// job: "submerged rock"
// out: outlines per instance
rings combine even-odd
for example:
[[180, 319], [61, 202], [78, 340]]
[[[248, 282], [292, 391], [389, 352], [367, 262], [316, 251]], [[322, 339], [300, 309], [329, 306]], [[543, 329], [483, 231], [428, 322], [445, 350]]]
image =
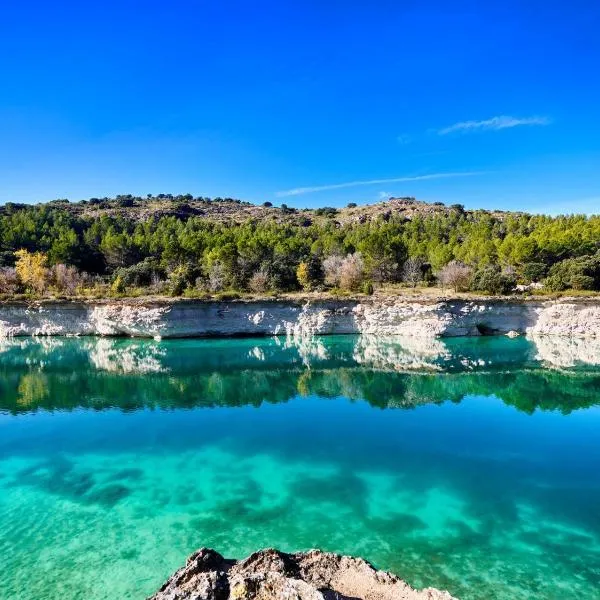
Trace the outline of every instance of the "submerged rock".
[[449, 593], [431, 588], [417, 591], [393, 574], [377, 570], [362, 559], [313, 550], [308, 552], [289, 554], [272, 549], [259, 551], [240, 561], [225, 559], [214, 550], [202, 548], [188, 558], [185, 566], [174, 574], [150, 600], [389, 600], [455, 600]]

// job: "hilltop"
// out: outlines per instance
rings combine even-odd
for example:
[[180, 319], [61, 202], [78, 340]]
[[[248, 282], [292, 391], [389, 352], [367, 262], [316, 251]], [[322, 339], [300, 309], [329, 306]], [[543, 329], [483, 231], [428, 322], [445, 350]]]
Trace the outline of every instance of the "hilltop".
[[395, 218], [410, 220], [416, 217], [424, 218], [439, 215], [449, 215], [455, 212], [486, 214], [501, 220], [510, 214], [521, 214], [498, 210], [490, 211], [483, 210], [467, 211], [459, 203], [449, 206], [439, 202], [429, 203], [410, 197], [394, 197], [372, 204], [349, 204], [345, 207], [337, 208], [327, 206], [313, 209], [306, 208], [300, 209], [292, 208], [283, 203], [279, 206], [273, 206], [271, 202], [256, 204], [232, 198], [221, 198], [195, 197], [190, 194], [181, 195], [161, 194], [154, 196], [140, 197], [127, 194], [109, 198], [95, 198], [73, 202], [61, 199], [33, 205], [12, 203], [0, 204], [0, 214], [28, 209], [32, 206], [62, 209], [79, 219], [96, 219], [104, 216], [140, 222], [171, 216], [183, 220], [193, 217], [200, 217], [219, 223], [242, 223], [246, 221], [267, 221], [306, 226], [329, 218], [341, 224], [364, 223], [378, 219], [386, 221]]

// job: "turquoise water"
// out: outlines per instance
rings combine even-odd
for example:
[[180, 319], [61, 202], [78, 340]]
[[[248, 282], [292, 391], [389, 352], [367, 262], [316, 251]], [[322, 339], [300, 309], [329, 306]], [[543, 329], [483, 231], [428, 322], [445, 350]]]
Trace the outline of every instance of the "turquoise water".
[[294, 551], [314, 547], [362, 556], [419, 587], [430, 585], [447, 589], [463, 600], [600, 599], [600, 365], [591, 343], [497, 338], [438, 341], [333, 337], [294, 343], [274, 339], [151, 341], [96, 339], [13, 340], [0, 343], [0, 598], [13, 600], [145, 598], [199, 546], [211, 546], [227, 556], [240, 557], [266, 545]]

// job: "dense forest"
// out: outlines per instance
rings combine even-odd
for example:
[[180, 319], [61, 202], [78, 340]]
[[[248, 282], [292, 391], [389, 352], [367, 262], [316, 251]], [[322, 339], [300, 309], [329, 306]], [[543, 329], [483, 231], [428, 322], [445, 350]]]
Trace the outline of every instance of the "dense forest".
[[298, 290], [325, 290], [372, 293], [374, 289], [400, 283], [410, 287], [435, 285], [461, 291], [503, 294], [535, 288], [552, 291], [575, 290], [600, 290], [600, 216], [571, 215], [554, 217], [494, 211], [467, 211], [460, 205], [426, 204], [407, 197], [369, 206], [299, 210], [267, 203], [258, 206], [231, 199], [162, 195], [143, 198], [128, 195], [73, 203], [63, 200], [34, 205], [8, 203], [0, 207], [0, 295], [97, 294], [109, 295], [144, 294], [193, 295], [284, 292]]

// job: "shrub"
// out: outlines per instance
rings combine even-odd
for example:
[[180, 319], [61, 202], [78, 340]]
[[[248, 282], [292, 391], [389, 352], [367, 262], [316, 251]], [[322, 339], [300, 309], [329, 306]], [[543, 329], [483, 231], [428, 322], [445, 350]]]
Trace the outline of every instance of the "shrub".
[[513, 270], [502, 271], [496, 266], [488, 266], [480, 269], [474, 274], [471, 283], [471, 289], [478, 291], [482, 291], [494, 295], [510, 293], [514, 288], [516, 284], [516, 276]]
[[364, 262], [360, 253], [355, 253], [347, 256], [344, 260], [341, 267], [339, 282], [340, 288], [348, 290], [358, 290], [364, 278]]
[[197, 271], [187, 264], [185, 264], [176, 266], [169, 275], [169, 290], [171, 296], [181, 296], [186, 288], [193, 282], [195, 282]]
[[374, 287], [372, 282], [365, 282], [363, 285], [363, 293], [367, 295], [373, 295], [374, 291]]
[[344, 262], [344, 258], [337, 254], [329, 256], [323, 261], [324, 279], [325, 283], [334, 287], [338, 287], [340, 282], [340, 277], [342, 266]]
[[357, 204], [353, 202], [351, 202], [347, 204], [347, 208], [356, 208], [357, 206]]
[[158, 262], [155, 258], [149, 257], [129, 267], [121, 267], [115, 271], [115, 276], [121, 276], [126, 286], [145, 287], [157, 282], [165, 277], [165, 271], [159, 266]]
[[544, 288], [550, 291], [557, 292], [566, 290], [569, 287], [563, 276], [560, 274], [554, 274], [547, 277], [544, 281]]
[[423, 278], [423, 268], [425, 261], [420, 257], [412, 257], [407, 260], [404, 265], [402, 275], [403, 281], [415, 288], [417, 284], [421, 282]]
[[472, 274], [472, 268], [460, 261], [454, 260], [443, 267], [438, 274], [438, 278], [442, 286], [442, 287], [451, 286], [455, 292], [468, 290]]
[[311, 290], [316, 288], [322, 284], [324, 279], [323, 267], [321, 261], [317, 256], [311, 255], [307, 260], [300, 263], [296, 272], [296, 276], [301, 286], [306, 290]]
[[130, 207], [134, 206], [134, 202], [133, 197], [127, 196], [117, 196], [116, 200], [116, 204], [120, 207]]
[[0, 293], [5, 294], [9, 294], [11, 295], [16, 293], [19, 291], [20, 285], [19, 279], [17, 275], [16, 269], [12, 267], [0, 267]]
[[40, 294], [44, 293], [49, 281], [49, 271], [47, 267], [47, 256], [43, 253], [39, 252], [31, 253], [24, 249], [14, 252], [17, 259], [15, 266], [16, 272], [21, 282], [32, 290]]
[[365, 269], [364, 262], [360, 253], [357, 252], [353, 254], [349, 254], [344, 258], [338, 255], [334, 255], [330, 256], [323, 261], [323, 268], [325, 276], [325, 283], [337, 287], [347, 290], [358, 290], [364, 278]]
[[226, 270], [223, 264], [219, 261], [214, 261], [208, 271], [208, 290], [211, 292], [218, 292], [223, 290], [225, 286], [226, 282]]
[[[596, 290], [600, 289], [600, 253], [593, 255], [586, 255], [561, 261], [552, 266], [549, 271], [549, 276], [545, 282], [546, 287], [555, 286], [554, 291], [562, 291], [557, 288], [565, 289], [570, 288]], [[584, 285], [586, 287], [575, 287]]]
[[126, 289], [123, 279], [118, 275], [114, 280], [111, 286], [110, 290], [112, 295], [121, 295], [125, 293]]
[[216, 299], [220, 301], [230, 301], [239, 299], [241, 297], [239, 293], [230, 291], [226, 291], [224, 292], [220, 292], [220, 293], [216, 295]]
[[322, 207], [314, 210], [314, 214], [318, 216], [327, 216], [329, 217], [337, 215], [338, 211], [336, 208], [332, 207]]
[[270, 281], [268, 273], [264, 270], [260, 269], [251, 276], [249, 283], [249, 288], [254, 292], [259, 293], [266, 292], [269, 288]]
[[296, 272], [296, 276], [302, 288], [306, 290], [310, 289], [310, 281], [308, 273], [308, 266], [306, 262], [301, 262], [298, 267]]
[[594, 277], [587, 275], [580, 274], [576, 274], [571, 276], [570, 283], [571, 288], [575, 290], [595, 290], [595, 282]]
[[298, 281], [296, 275], [296, 267], [294, 262], [288, 257], [282, 254], [276, 254], [270, 262], [263, 264], [262, 268], [269, 274], [270, 283], [272, 290], [289, 290], [298, 289]]
[[527, 262], [529, 263], [524, 263], [521, 269], [521, 273], [524, 280], [529, 283], [534, 282], [538, 282], [542, 280], [545, 276], [547, 272], [548, 268], [546, 264], [541, 262]]
[[53, 284], [58, 291], [72, 296], [84, 282], [84, 276], [78, 272], [76, 268], [72, 266], [68, 266], [61, 263], [53, 266], [51, 270], [51, 279]]

